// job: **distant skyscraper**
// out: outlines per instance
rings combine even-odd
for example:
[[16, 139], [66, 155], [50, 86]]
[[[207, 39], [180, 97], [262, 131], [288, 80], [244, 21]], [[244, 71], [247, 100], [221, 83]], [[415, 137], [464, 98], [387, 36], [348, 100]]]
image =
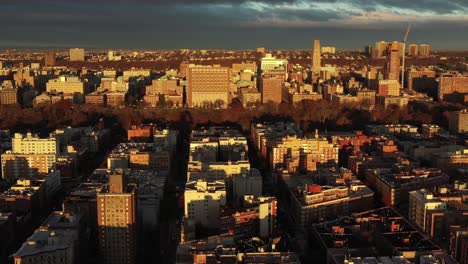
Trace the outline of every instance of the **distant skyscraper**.
[[389, 51], [389, 55], [387, 60], [386, 71], [386, 79], [391, 80], [399, 80], [400, 68], [400, 55], [399, 50], [400, 52], [400, 46], [398, 42], [394, 42], [391, 46]]
[[70, 61], [84, 61], [85, 57], [85, 53], [84, 49], [80, 48], [72, 48], [74, 49], [70, 49], [69, 55], [70, 59]]
[[97, 196], [97, 215], [99, 234], [99, 249], [103, 262], [109, 264], [132, 264], [136, 262], [137, 237], [136, 218], [136, 208], [135, 185], [126, 185], [125, 180], [126, 175], [121, 171], [109, 176], [109, 183]]
[[314, 40], [313, 44], [312, 57], [312, 72], [314, 73], [318, 73], [320, 72], [321, 64], [321, 55], [320, 40]]
[[408, 51], [408, 55], [414, 57], [418, 56], [419, 52], [418, 53], [419, 49], [417, 48], [419, 48], [417, 44], [410, 44], [409, 47]]
[[427, 44], [423, 44], [419, 46], [419, 55], [422, 57], [429, 57], [430, 55], [430, 49], [431, 49], [430, 45]]
[[374, 56], [372, 57], [377, 58], [378, 58], [382, 57], [386, 55], [387, 44], [389, 44], [385, 41], [375, 42]]
[[373, 52], [373, 47], [371, 45], [367, 45], [365, 48], [365, 54], [369, 56], [372, 56]]
[[45, 52], [44, 62], [45, 66], [55, 66], [56, 62], [56, 54], [53, 52], [47, 52], [46, 54]]

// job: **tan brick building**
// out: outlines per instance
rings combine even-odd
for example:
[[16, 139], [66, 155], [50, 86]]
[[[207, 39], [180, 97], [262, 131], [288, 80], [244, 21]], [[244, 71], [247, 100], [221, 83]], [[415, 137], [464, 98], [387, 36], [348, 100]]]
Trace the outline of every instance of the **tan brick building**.
[[187, 77], [187, 103], [189, 107], [200, 106], [204, 106], [210, 104], [220, 104], [222, 103], [225, 108], [230, 102], [229, 98], [230, 76], [230, 67], [210, 66], [192, 66], [194, 67], [189, 67]]

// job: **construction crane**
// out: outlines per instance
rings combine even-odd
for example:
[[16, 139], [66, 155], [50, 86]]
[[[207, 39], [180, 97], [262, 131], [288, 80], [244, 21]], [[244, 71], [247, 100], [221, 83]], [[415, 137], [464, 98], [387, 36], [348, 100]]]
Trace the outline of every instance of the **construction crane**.
[[405, 68], [406, 44], [407, 39], [411, 28], [411, 24], [409, 22], [407, 28], [407, 29], [402, 42], [403, 42], [402, 58], [401, 73], [401, 88], [404, 89], [404, 84], [405, 78], [404, 80], [405, 74]]

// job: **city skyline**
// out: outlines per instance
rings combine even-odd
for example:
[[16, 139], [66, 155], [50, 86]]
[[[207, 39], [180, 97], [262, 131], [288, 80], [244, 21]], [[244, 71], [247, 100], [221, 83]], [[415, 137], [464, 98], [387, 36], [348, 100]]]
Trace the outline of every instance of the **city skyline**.
[[143, 0], [135, 1], [123, 0], [116, 2], [105, 0], [94, 2], [87, 0], [76, 3], [52, 0], [39, 3], [32, 1], [18, 2], [7, 0], [2, 3], [2, 8], [5, 12], [0, 19], [0, 23], [8, 26], [3, 29], [6, 37], [0, 44], [1, 48], [63, 48], [70, 47], [132, 49], [253, 49], [261, 45], [269, 49], [309, 49], [310, 39], [321, 39], [324, 46], [331, 45], [341, 49], [359, 49], [381, 40], [401, 40], [407, 23], [413, 23], [413, 29], [407, 43], [427, 43], [439, 50], [463, 50], [468, 42], [468, 36], [459, 33], [468, 26], [468, 3], [460, 0], [454, 0], [441, 2], [436, 0], [402, 1], [371, 1], [355, 0], [335, 1], [331, 0], [311, 1], [296, 0], [282, 1], [265, 0], [259, 1], [215, 1], [209, 0], [189, 1], [185, 0], [173, 1], [160, 0], [156, 1]]

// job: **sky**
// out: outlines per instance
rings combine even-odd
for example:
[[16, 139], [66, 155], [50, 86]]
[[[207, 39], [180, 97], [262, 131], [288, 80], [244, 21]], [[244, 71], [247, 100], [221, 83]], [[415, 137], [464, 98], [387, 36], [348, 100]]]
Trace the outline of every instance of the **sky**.
[[391, 41], [402, 39], [408, 23], [413, 25], [407, 42], [420, 44], [427, 43], [440, 50], [468, 50], [468, 0], [265, 0], [255, 1], [243, 0], [0, 0], [0, 22], [2, 26], [0, 38], [0, 48], [66, 48], [75, 47], [113, 49], [250, 49], [256, 48], [302, 50], [311, 48], [313, 39], [320, 39], [323, 46], [335, 46], [339, 49], [358, 49], [381, 40]]

